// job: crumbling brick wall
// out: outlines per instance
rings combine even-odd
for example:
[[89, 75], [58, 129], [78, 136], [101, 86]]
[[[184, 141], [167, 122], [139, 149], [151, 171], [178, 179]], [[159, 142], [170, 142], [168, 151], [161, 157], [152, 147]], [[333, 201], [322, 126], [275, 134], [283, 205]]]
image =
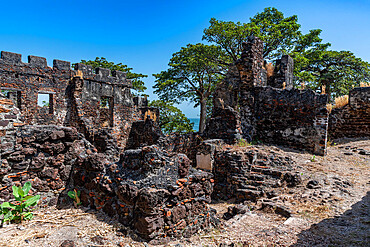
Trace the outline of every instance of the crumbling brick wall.
[[333, 109], [329, 117], [329, 135], [331, 139], [344, 138], [370, 137], [370, 87], [360, 87], [352, 90], [349, 94], [349, 104], [341, 108], [337, 108]]
[[[68, 82], [71, 77], [70, 62], [58, 60], [53, 60], [53, 68], [47, 66], [46, 58], [34, 56], [28, 56], [28, 63], [23, 63], [21, 59], [21, 54], [1, 51], [0, 64], [0, 89], [9, 91], [14, 95], [16, 105], [20, 110], [26, 124], [50, 124], [63, 125], [66, 113], [66, 101], [64, 96], [64, 92]], [[41, 107], [37, 105], [38, 93], [49, 94], [49, 106]]]
[[327, 131], [328, 125], [328, 111], [326, 105], [328, 101], [327, 95], [316, 94], [311, 90], [299, 90], [295, 89], [289, 90], [285, 90], [268, 87], [257, 87], [253, 89], [254, 101], [254, 113], [256, 133], [255, 138], [265, 143], [277, 144], [300, 150], [306, 150], [316, 154], [322, 155], [326, 154]]

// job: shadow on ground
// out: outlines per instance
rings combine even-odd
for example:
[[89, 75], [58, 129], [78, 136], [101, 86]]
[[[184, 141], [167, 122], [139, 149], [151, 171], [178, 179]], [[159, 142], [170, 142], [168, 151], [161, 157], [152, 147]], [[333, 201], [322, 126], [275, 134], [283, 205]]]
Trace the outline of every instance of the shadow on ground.
[[329, 218], [311, 226], [308, 230], [302, 231], [298, 236], [297, 243], [290, 246], [292, 247], [315, 246], [344, 246], [348, 247], [353, 246], [370, 246], [370, 192], [369, 190], [362, 200], [353, 205], [351, 209], [345, 212], [341, 215], [333, 218]]

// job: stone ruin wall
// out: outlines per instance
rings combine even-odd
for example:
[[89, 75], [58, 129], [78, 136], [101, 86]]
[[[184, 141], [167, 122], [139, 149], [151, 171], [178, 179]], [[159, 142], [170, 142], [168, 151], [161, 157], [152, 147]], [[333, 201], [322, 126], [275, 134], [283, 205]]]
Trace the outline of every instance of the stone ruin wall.
[[[133, 121], [144, 120], [147, 106], [143, 100], [136, 100], [136, 105], [130, 90], [132, 86], [130, 80], [126, 79], [125, 73], [120, 71], [112, 71], [100, 67], [95, 70], [90, 66], [79, 63], [75, 65], [75, 70], [71, 70], [70, 62], [58, 60], [53, 60], [53, 68], [48, 67], [46, 59], [42, 57], [28, 56], [28, 63], [23, 63], [20, 54], [2, 51], [0, 62], [0, 89], [9, 91], [8, 97], [14, 100], [16, 106], [20, 109], [24, 124], [39, 124], [43, 125], [50, 124], [75, 127], [90, 141], [100, 147], [111, 146], [117, 146], [116, 154], [125, 147]], [[49, 105], [44, 107], [38, 106], [38, 94], [49, 94]], [[102, 100], [109, 103], [105, 106], [101, 105]]]
[[107, 153], [102, 153], [74, 128], [54, 125], [25, 125], [20, 122], [21, 116], [13, 101], [0, 95], [1, 120], [9, 118], [9, 122], [4, 122], [0, 129], [1, 133], [0, 170], [0, 195], [1, 201], [11, 199], [12, 195], [11, 189], [12, 185], [21, 185], [30, 180], [33, 186], [32, 193], [41, 194], [41, 206], [54, 205], [61, 207], [72, 203], [66, 192], [75, 189], [81, 190], [81, 198], [83, 205], [97, 210], [101, 210], [111, 216], [117, 216], [121, 223], [132, 228], [142, 237], [153, 242], [163, 241], [171, 237], [189, 236], [201, 229], [209, 226], [213, 220], [213, 215], [209, 207], [214, 180], [211, 173], [200, 171], [191, 167], [191, 162], [185, 155], [168, 152], [157, 146], [145, 146], [120, 153], [120, 162], [114, 162]]
[[[10, 90], [16, 105], [20, 110], [26, 124], [50, 124], [63, 125], [65, 120], [66, 112], [66, 101], [64, 95], [64, 91], [67, 86], [69, 78], [71, 78], [70, 63], [58, 60], [53, 60], [53, 68], [47, 66], [46, 58], [32, 56], [28, 56], [28, 63], [22, 63], [20, 54], [1, 51], [0, 64], [0, 89], [5, 90]], [[38, 93], [50, 94], [50, 107], [41, 107], [37, 105]]]
[[[279, 60], [277, 60], [274, 75], [268, 79], [264, 78], [263, 59], [262, 55], [263, 49], [263, 42], [255, 37], [250, 37], [247, 43], [243, 43], [243, 50], [241, 58], [236, 64], [238, 74], [232, 67], [231, 72], [234, 76], [229, 76], [227, 79], [232, 78], [229, 83], [226, 79], [221, 85], [215, 93], [214, 110], [212, 117], [208, 123], [206, 131], [212, 138], [216, 135], [222, 136], [227, 134], [227, 143], [236, 142], [239, 135], [249, 142], [258, 140], [268, 144], [276, 144], [290, 147], [301, 150], [306, 150], [321, 155], [325, 155], [326, 151], [328, 116], [328, 111], [326, 110], [327, 96], [317, 94], [310, 90], [293, 90], [293, 60], [288, 56], [284, 56]], [[231, 127], [231, 131], [227, 132], [223, 126]], [[227, 115], [228, 119], [223, 117]]]
[[0, 120], [0, 139], [0, 198], [3, 200], [9, 200], [12, 196], [12, 191], [11, 187], [14, 185], [22, 185], [27, 181], [32, 181], [33, 191], [42, 193], [43, 204], [56, 204], [56, 199], [61, 191], [65, 189], [74, 160], [78, 157], [80, 152], [86, 151], [88, 145], [90, 149], [96, 149], [79, 135], [75, 129], [68, 128], [54, 125], [34, 126], [30, 125], [24, 125], [21, 120], [22, 118], [19, 109], [15, 107], [15, 103], [0, 93]]
[[299, 90], [297, 89], [285, 90], [268, 87], [257, 87], [253, 89], [254, 101], [254, 120], [256, 131], [255, 138], [264, 143], [276, 144], [293, 148], [299, 150], [306, 150], [319, 155], [325, 155], [326, 151], [328, 120], [328, 111], [326, 105], [328, 101], [327, 96], [314, 93], [312, 90]]
[[216, 148], [213, 154], [213, 171], [215, 183], [212, 198], [226, 200], [234, 198], [240, 202], [247, 200], [256, 202], [259, 198], [271, 198], [279, 195], [286, 186], [291, 187], [298, 186], [301, 182], [301, 177], [295, 167], [292, 159], [288, 156], [283, 156], [279, 153], [261, 148], [250, 147], [248, 148], [241, 148], [237, 150], [220, 150]]
[[359, 88], [355, 88], [349, 92], [349, 104], [341, 108], [337, 108], [333, 109], [329, 117], [329, 136], [331, 140], [342, 138], [370, 138], [370, 87], [361, 87]]

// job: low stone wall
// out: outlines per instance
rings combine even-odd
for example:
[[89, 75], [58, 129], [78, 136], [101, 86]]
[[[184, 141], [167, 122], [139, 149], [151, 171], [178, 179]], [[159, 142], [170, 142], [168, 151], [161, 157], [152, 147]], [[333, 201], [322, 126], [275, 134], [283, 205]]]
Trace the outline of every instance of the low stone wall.
[[257, 87], [253, 89], [253, 111], [255, 131], [256, 131], [255, 138], [265, 143], [272, 144], [276, 144], [285, 146], [300, 150], [306, 150], [319, 155], [326, 155], [326, 150], [328, 119], [328, 111], [326, 105], [328, 100], [327, 95], [319, 95], [310, 90], [297, 90], [299, 89], [286, 90], [268, 87]]
[[186, 155], [191, 161], [194, 168], [196, 165], [196, 155], [201, 144], [205, 137], [197, 132], [191, 132], [193, 133], [181, 134], [177, 133], [173, 133], [169, 135], [163, 137], [158, 140], [158, 145], [164, 150], [170, 154], [182, 153]]
[[279, 195], [278, 191], [280, 187], [289, 186], [297, 186], [301, 181], [300, 175], [293, 169], [293, 162], [289, 157], [281, 155], [272, 151], [266, 151], [260, 147], [253, 147], [249, 148], [242, 148], [226, 150], [216, 150], [214, 154], [213, 171], [215, 183], [214, 190], [212, 197], [215, 199], [227, 200], [235, 197], [239, 201], [250, 200], [255, 201], [259, 198], [266, 197], [270, 198]]
[[32, 189], [33, 193], [41, 194], [43, 200], [42, 205], [49, 204], [55, 204], [60, 193], [66, 188], [70, 175], [71, 170], [75, 161], [84, 157], [97, 150], [81, 136], [77, 133], [76, 129], [72, 128], [61, 127], [52, 125], [46, 126], [26, 126], [17, 128], [11, 135], [15, 137], [14, 140], [5, 144], [9, 148], [1, 148], [0, 188], [0, 199], [7, 200], [13, 197], [11, 187], [14, 185], [22, 185], [29, 180], [32, 184]]
[[12, 100], [7, 98], [0, 92], [0, 161], [3, 154], [10, 151], [14, 150], [15, 138], [16, 138], [15, 133], [17, 127], [22, 125], [21, 117], [19, 109], [17, 108]]
[[333, 109], [329, 117], [329, 135], [331, 139], [336, 139], [345, 137], [349, 138], [370, 137], [370, 87], [354, 88], [349, 94], [349, 104], [341, 108]]
[[190, 161], [183, 153], [171, 157], [167, 155], [157, 146], [147, 146], [139, 149], [125, 151], [120, 158], [122, 162], [108, 165], [106, 160], [102, 156], [91, 157], [91, 162], [81, 162], [75, 166], [73, 177], [74, 186], [82, 191], [81, 198], [83, 205], [102, 210], [111, 216], [118, 215], [120, 222], [133, 228], [139, 235], [148, 240], [155, 242], [159, 239], [164, 240], [168, 237], [175, 236], [189, 236], [210, 223], [211, 217], [209, 207], [213, 187], [211, 174], [206, 172], [198, 171], [190, 167]]

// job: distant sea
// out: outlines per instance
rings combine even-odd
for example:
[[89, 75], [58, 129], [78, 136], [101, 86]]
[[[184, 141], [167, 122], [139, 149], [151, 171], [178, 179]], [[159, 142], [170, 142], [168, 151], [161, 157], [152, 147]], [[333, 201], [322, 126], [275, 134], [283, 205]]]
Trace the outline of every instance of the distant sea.
[[190, 122], [194, 123], [193, 130], [194, 128], [194, 131], [198, 132], [199, 130], [199, 124], [200, 118], [189, 118]]

